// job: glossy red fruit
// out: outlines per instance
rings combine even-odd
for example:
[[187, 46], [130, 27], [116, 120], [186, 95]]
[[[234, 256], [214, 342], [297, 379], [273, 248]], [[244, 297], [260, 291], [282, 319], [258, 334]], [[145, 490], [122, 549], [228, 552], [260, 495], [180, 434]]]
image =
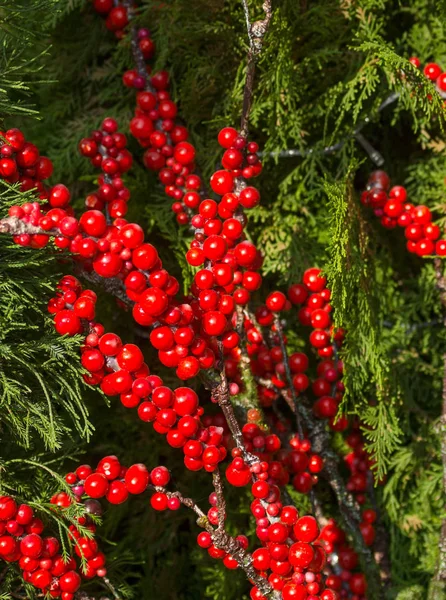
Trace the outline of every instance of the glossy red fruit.
[[116, 479], [120, 475], [121, 469], [121, 465], [118, 458], [113, 455], [102, 458], [97, 467], [97, 472], [103, 474], [109, 481]]
[[303, 276], [303, 283], [307, 286], [310, 291], [315, 292], [319, 292], [323, 290], [326, 286], [326, 278], [321, 275], [321, 270], [316, 268], [311, 268], [306, 270]]
[[16, 551], [16, 540], [9, 535], [4, 536], [0, 536], [0, 556], [5, 557], [10, 555]]
[[309, 515], [306, 515], [299, 518], [293, 529], [296, 537], [299, 541], [310, 543], [315, 541], [319, 534], [319, 528], [317, 522], [315, 518]]
[[79, 574], [75, 571], [69, 571], [60, 577], [59, 582], [60, 588], [62, 592], [68, 592], [73, 594], [80, 588], [81, 582], [81, 578]]
[[167, 468], [163, 466], [160, 466], [153, 469], [150, 474], [150, 478], [153, 485], [165, 487], [169, 483], [170, 479], [170, 474]]
[[144, 357], [139, 347], [134, 344], [125, 344], [122, 348], [116, 358], [118, 364], [121, 369], [125, 369], [131, 372], [138, 371], [142, 366], [144, 362]]
[[209, 311], [203, 315], [202, 321], [203, 329], [207, 335], [212, 336], [217, 336], [221, 335], [224, 331], [226, 327], [227, 323], [226, 317], [219, 311]]
[[112, 504], [121, 504], [125, 502], [128, 498], [128, 491], [126, 487], [125, 483], [119, 480], [116, 480], [111, 482], [108, 490], [106, 495], [106, 499]]
[[426, 76], [427, 77], [433, 81], [437, 80], [437, 78], [441, 75], [442, 71], [440, 66], [436, 63], [429, 63], [424, 67], [423, 71]]
[[226, 127], [219, 131], [218, 138], [218, 142], [222, 147], [226, 149], [231, 147], [238, 136], [237, 130], [231, 127]]
[[82, 325], [80, 319], [76, 316], [74, 312], [70, 310], [62, 310], [57, 313], [54, 319], [54, 322], [56, 330], [60, 335], [65, 335], [74, 336], [82, 331]]
[[[6, 521], [13, 518], [17, 512], [17, 505], [15, 501], [12, 497], [8, 496], [0, 496], [0, 521]], [[26, 506], [25, 504], [21, 506]]]
[[105, 475], [98, 473], [93, 473], [87, 477], [84, 484], [86, 494], [93, 498], [100, 498], [106, 495], [109, 485], [108, 481]]
[[271, 558], [267, 548], [258, 548], [252, 553], [253, 563], [254, 568], [260, 571], [264, 571], [270, 568], [270, 564]]
[[49, 202], [51, 206], [55, 208], [59, 208], [64, 207], [68, 205], [70, 201], [70, 193], [68, 189], [65, 185], [61, 184], [57, 184], [51, 189], [49, 197]]
[[166, 494], [160, 492], [156, 492], [151, 498], [151, 505], [155, 510], [160, 511], [166, 510], [168, 505], [168, 500]]
[[103, 235], [106, 229], [107, 225], [105, 217], [103, 213], [97, 210], [89, 210], [84, 213], [81, 217], [79, 221], [80, 226], [87, 234], [93, 237], [99, 237]]
[[211, 178], [210, 182], [212, 190], [217, 194], [222, 195], [232, 192], [234, 187], [234, 179], [233, 175], [229, 172], [224, 170], [219, 170], [214, 173]]
[[179, 163], [183, 165], [187, 165], [193, 162], [195, 158], [195, 149], [193, 145], [187, 142], [181, 142], [176, 145], [174, 152], [174, 159]]
[[349, 585], [352, 592], [361, 596], [365, 594], [367, 590], [367, 585], [365, 577], [362, 573], [354, 573], [349, 581]]
[[136, 224], [132, 223], [126, 225], [120, 229], [119, 233], [119, 237], [122, 242], [126, 248], [134, 249], [139, 247], [143, 243], [144, 239], [144, 232], [142, 228]]
[[40, 535], [34, 534], [29, 534], [22, 538], [20, 542], [20, 550], [23, 555], [28, 556], [32, 558], [36, 558], [40, 556], [43, 550], [43, 541]]
[[146, 313], [152, 316], [157, 316], [163, 313], [167, 308], [169, 303], [169, 299], [167, 295], [164, 291], [159, 288], [151, 287], [146, 290], [140, 297], [140, 303], [142, 307]]
[[285, 309], [287, 300], [285, 294], [279, 291], [275, 291], [268, 296], [266, 300], [266, 304], [267, 308], [273, 312], [279, 312]]
[[93, 267], [96, 273], [101, 276], [105, 278], [109, 278], [117, 276], [121, 271], [123, 264], [123, 262], [119, 255], [108, 252], [98, 256], [93, 262]]
[[305, 285], [301, 284], [293, 284], [288, 291], [288, 298], [292, 304], [303, 304], [308, 296], [308, 291]]
[[307, 590], [305, 586], [300, 584], [287, 583], [282, 590], [282, 596], [283, 600], [305, 600], [308, 596]]
[[241, 205], [245, 208], [252, 208], [260, 203], [260, 194], [256, 188], [249, 186], [241, 191], [239, 195], [239, 200]]
[[128, 15], [126, 7], [122, 6], [115, 6], [109, 13], [106, 21], [106, 25], [111, 31], [115, 31], [122, 30], [128, 23]]
[[176, 413], [181, 417], [195, 414], [197, 410], [199, 404], [199, 400], [197, 395], [194, 390], [187, 387], [178, 387], [174, 392], [174, 402], [173, 407]]
[[236, 469], [232, 463], [226, 468], [226, 478], [230, 484], [236, 487], [242, 487], [248, 484], [251, 480], [252, 476], [250, 470], [246, 465], [241, 469]]

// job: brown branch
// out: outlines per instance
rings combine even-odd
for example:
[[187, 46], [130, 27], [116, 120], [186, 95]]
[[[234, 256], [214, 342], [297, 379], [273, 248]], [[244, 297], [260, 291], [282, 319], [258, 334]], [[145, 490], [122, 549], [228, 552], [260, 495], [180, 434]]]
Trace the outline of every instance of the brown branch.
[[113, 585], [107, 577], [103, 577], [102, 579], [107, 588], [109, 589], [113, 596], [115, 600], [121, 600], [121, 598], [117, 591]]
[[129, 308], [133, 308], [134, 302], [129, 299], [125, 291], [125, 288], [122, 281], [118, 278], [103, 278], [93, 271], [87, 271], [84, 269], [78, 269], [75, 274], [87, 281], [103, 288], [110, 295], [114, 296]]
[[224, 515], [225, 508], [225, 503], [223, 495], [223, 484], [219, 472], [215, 471], [213, 474], [213, 480], [214, 486], [217, 496], [217, 505], [219, 512], [219, 526], [215, 529], [210, 523], [207, 516], [191, 498], [186, 498], [178, 491], [173, 492], [167, 491], [163, 486], [149, 486], [150, 488], [163, 493], [169, 498], [177, 498], [182, 504], [196, 513], [198, 517], [197, 521], [197, 525], [206, 530], [211, 536], [214, 546], [224, 551], [237, 561], [240, 567], [246, 574], [248, 578], [253, 584], [257, 586], [263, 595], [279, 600], [280, 596], [275, 592], [269, 582], [254, 570], [252, 555], [243, 549], [238, 540], [227, 533], [224, 527], [224, 516], [222, 520], [220, 515]]
[[233, 406], [230, 399], [229, 388], [228, 383], [224, 369], [223, 365], [220, 374], [220, 382], [213, 382], [211, 389], [212, 395], [220, 407], [224, 415], [229, 428], [235, 443], [241, 454], [246, 464], [249, 465], [259, 462], [259, 459], [254, 455], [246, 451], [243, 436], [238, 422], [235, 416]]
[[262, 8], [265, 14], [265, 18], [251, 24], [249, 13], [248, 0], [242, 0], [247, 27], [249, 42], [249, 50], [247, 56], [247, 65], [246, 78], [243, 95], [243, 103], [240, 135], [247, 138], [248, 132], [249, 119], [252, 103], [256, 63], [262, 50], [264, 38], [269, 27], [272, 16], [272, 8], [271, 4], [272, 0], [265, 0]]
[[220, 531], [224, 530], [225, 519], [226, 513], [226, 504], [223, 492], [223, 485], [218, 465], [216, 469], [213, 473], [213, 484], [214, 488], [217, 498], [218, 520], [218, 530]]
[[50, 236], [62, 236], [60, 231], [53, 229], [49, 230], [45, 230], [41, 228], [25, 222], [17, 217], [11, 216], [1, 219], [0, 220], [0, 234], [20, 235], [25, 234], [33, 235], [42, 234]]

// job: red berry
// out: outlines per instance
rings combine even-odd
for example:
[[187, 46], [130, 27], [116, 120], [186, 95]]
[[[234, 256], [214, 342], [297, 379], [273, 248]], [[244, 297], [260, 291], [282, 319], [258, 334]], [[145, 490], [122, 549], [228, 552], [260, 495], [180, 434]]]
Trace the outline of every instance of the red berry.
[[218, 138], [218, 143], [224, 148], [230, 148], [233, 144], [235, 140], [238, 136], [237, 130], [231, 127], [226, 127], [219, 131]]
[[68, 189], [65, 185], [61, 184], [57, 184], [51, 189], [49, 197], [49, 202], [53, 208], [62, 208], [68, 205], [70, 201], [70, 193]]
[[113, 455], [102, 458], [96, 469], [97, 473], [103, 474], [109, 481], [116, 479], [120, 475], [121, 469], [121, 465], [117, 457]]
[[165, 487], [169, 483], [170, 479], [170, 474], [167, 468], [163, 466], [155, 467], [151, 472], [150, 475], [151, 482], [156, 486], [160, 486]]
[[56, 331], [61, 335], [65, 335], [74, 336], [82, 331], [82, 327], [80, 319], [76, 315], [73, 311], [67, 310], [62, 310], [57, 313], [54, 320]]
[[279, 312], [285, 309], [287, 300], [285, 294], [279, 291], [275, 291], [268, 296], [266, 300], [266, 304], [267, 308], [273, 312]]
[[252, 476], [249, 468], [245, 466], [241, 469], [236, 469], [231, 463], [226, 470], [226, 477], [229, 483], [236, 487], [242, 487], [246, 485], [251, 481]]
[[191, 389], [186, 387], [180, 387], [175, 390], [174, 395], [174, 403], [173, 407], [176, 413], [182, 417], [184, 416], [193, 415], [196, 413], [199, 403], [198, 397], [196, 393]]
[[120, 229], [119, 233], [119, 237], [122, 242], [126, 248], [134, 249], [139, 247], [143, 243], [144, 237], [144, 231], [139, 225], [131, 223], [126, 225]]
[[221, 335], [224, 331], [226, 327], [227, 323], [226, 317], [222, 313], [218, 311], [209, 311], [203, 315], [202, 323], [205, 333], [210, 336], [217, 336]]
[[257, 205], [260, 201], [260, 194], [256, 188], [249, 186], [240, 192], [239, 196], [239, 200], [241, 205], [246, 208], [252, 208]]
[[60, 577], [59, 582], [60, 588], [62, 592], [68, 592], [74, 594], [79, 588], [81, 584], [81, 577], [77, 572], [73, 571], [69, 571]]
[[217, 194], [222, 195], [229, 193], [233, 191], [234, 183], [234, 179], [233, 175], [229, 172], [224, 170], [219, 170], [214, 173], [211, 178], [210, 182], [212, 190]]
[[103, 474], [99, 473], [93, 473], [87, 477], [84, 484], [86, 494], [93, 498], [99, 498], [103, 497], [107, 493], [109, 485], [107, 478]]
[[282, 596], [283, 600], [305, 600], [308, 596], [306, 587], [303, 585], [298, 585], [291, 583], [287, 583], [282, 590]]
[[[17, 505], [15, 501], [12, 497], [8, 496], [2, 496], [0, 499], [0, 521], [6, 521], [11, 519], [16, 516], [17, 510]], [[25, 504], [21, 506], [26, 506]]]
[[167, 309], [169, 302], [168, 296], [164, 291], [160, 289], [155, 287], [151, 287], [146, 290], [140, 297], [140, 303], [142, 307], [146, 313], [152, 316], [157, 316], [163, 313]]
[[134, 344], [125, 344], [122, 348], [116, 358], [118, 364], [121, 369], [125, 369], [131, 372], [138, 371], [142, 366], [144, 362], [144, 358], [142, 353], [138, 346]]
[[265, 571], [270, 568], [270, 562], [271, 558], [267, 548], [260, 548], [255, 550], [252, 554], [253, 564], [254, 568], [260, 571]]
[[302, 284], [293, 284], [288, 291], [288, 297], [292, 304], [303, 304], [308, 296], [308, 292], [306, 287]]
[[438, 64], [434, 63], [429, 63], [424, 67], [423, 71], [426, 76], [427, 77], [433, 81], [434, 81], [440, 76], [442, 71], [440, 66]]
[[28, 556], [32, 558], [36, 558], [40, 556], [43, 550], [43, 540], [39, 535], [31, 533], [33, 534], [26, 535], [20, 542], [20, 550], [23, 555]]
[[156, 510], [161, 511], [166, 510], [167, 506], [167, 498], [166, 494], [160, 492], [156, 492], [151, 498], [151, 506]]
[[109, 488], [107, 492], [106, 497], [109, 502], [113, 504], [120, 504], [124, 502], [128, 499], [128, 491], [126, 487], [125, 483], [119, 480], [111, 481]]
[[349, 581], [349, 585], [351, 590], [354, 594], [363, 595], [367, 592], [367, 586], [366, 582], [365, 577], [362, 573], [356, 573], [352, 575]]
[[112, 31], [117, 31], [122, 29], [126, 26], [128, 22], [128, 18], [127, 11], [126, 7], [120, 6], [113, 7], [108, 15], [106, 22], [106, 26]]
[[310, 291], [315, 292], [319, 292], [323, 290], [326, 285], [326, 278], [321, 275], [321, 270], [316, 268], [311, 268], [304, 272], [303, 281]]
[[268, 483], [265, 481], [260, 480], [255, 482], [252, 486], [252, 493], [255, 498], [259, 498], [262, 499], [267, 497], [270, 491], [270, 487]]
[[89, 210], [84, 213], [81, 217], [79, 221], [80, 227], [89, 235], [95, 237], [99, 237], [103, 235], [106, 229], [107, 225], [105, 217], [103, 213], [97, 210]]
[[178, 162], [183, 165], [187, 165], [193, 162], [195, 158], [195, 149], [193, 145], [187, 142], [181, 142], [175, 147], [174, 154], [174, 159]]
[[319, 528], [316, 519], [311, 516], [307, 515], [298, 519], [297, 523], [294, 526], [294, 533], [296, 537], [299, 541], [306, 542], [310, 543], [315, 541], [319, 534]]

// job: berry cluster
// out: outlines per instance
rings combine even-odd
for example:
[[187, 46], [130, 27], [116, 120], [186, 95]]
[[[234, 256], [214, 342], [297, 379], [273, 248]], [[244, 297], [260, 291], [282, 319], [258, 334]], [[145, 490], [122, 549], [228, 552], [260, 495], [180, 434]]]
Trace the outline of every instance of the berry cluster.
[[167, 468], [163, 466], [156, 467], [149, 472], [146, 466], [141, 463], [135, 464], [127, 468], [122, 465], [115, 455], [103, 457], [94, 470], [90, 465], [83, 465], [77, 468], [75, 472], [68, 473], [65, 478], [67, 482], [71, 487], [77, 502], [81, 502], [84, 494], [95, 500], [91, 506], [96, 508], [96, 514], [102, 514], [102, 509], [97, 500], [104, 497], [112, 504], [122, 504], [132, 495], [138, 495], [143, 493], [150, 487], [154, 493], [151, 497], [151, 506], [156, 510], [162, 511], [166, 509], [177, 510], [180, 506], [180, 502], [176, 496], [170, 496], [165, 490], [161, 491], [157, 488], [164, 488], [169, 484], [170, 474]]
[[133, 160], [131, 154], [126, 148], [127, 141], [125, 135], [119, 132], [117, 122], [111, 118], [106, 118], [102, 124], [102, 130], [93, 131], [89, 138], [83, 138], [79, 144], [79, 149], [82, 155], [89, 158], [93, 166], [101, 169], [103, 173], [98, 180], [99, 186], [97, 191], [86, 198], [85, 205], [88, 209], [102, 210], [106, 207], [107, 213], [112, 219], [121, 218], [127, 213], [127, 203], [130, 198], [130, 191], [125, 186], [121, 176], [131, 168]]
[[361, 196], [361, 203], [372, 208], [384, 227], [392, 229], [398, 226], [403, 228], [407, 239], [406, 245], [409, 252], [422, 256], [437, 255], [446, 256], [446, 239], [440, 239], [441, 232], [439, 226], [433, 223], [430, 209], [424, 205], [415, 205], [407, 201], [407, 193], [405, 188], [401, 186], [390, 187], [390, 178], [384, 171], [374, 171], [369, 178], [366, 189]]
[[317, 354], [322, 358], [332, 358], [335, 352], [335, 348], [332, 342], [332, 336], [337, 348], [341, 346], [345, 333], [341, 330], [333, 331], [330, 313], [332, 310], [330, 303], [331, 292], [326, 286], [326, 278], [321, 276], [321, 271], [316, 268], [312, 268], [305, 271], [302, 284], [295, 284], [290, 287], [288, 291], [288, 298], [293, 305], [303, 305], [298, 312], [298, 318], [301, 324], [306, 326], [310, 326], [314, 329], [310, 335], [309, 339], [311, 346], [317, 350]]
[[[1, 132], [2, 139], [6, 141], [0, 145], [0, 176], [8, 182], [13, 183], [19, 182], [21, 191], [36, 189], [41, 199], [48, 199], [49, 192], [42, 182], [50, 177], [53, 171], [53, 166], [49, 158], [40, 155], [38, 148], [33, 144], [26, 141], [24, 134], [16, 128]], [[52, 206], [58, 206], [55, 202]]]
[[64, 600], [73, 600], [75, 592], [80, 588], [81, 578], [75, 560], [71, 558], [65, 561], [59, 551], [61, 546], [55, 537], [43, 536], [44, 526], [43, 522], [35, 516], [32, 507], [26, 504], [18, 505], [12, 496], [1, 496], [0, 501], [0, 558], [10, 563], [17, 562], [23, 573], [23, 579], [44, 592], [48, 592], [51, 598], [60, 598]]
[[215, 426], [203, 427], [199, 420], [204, 410], [200, 407], [197, 394], [190, 388], [182, 387], [172, 390], [163, 384], [162, 378], [151, 374], [140, 349], [136, 344], [123, 344], [119, 336], [113, 333], [105, 333], [102, 325], [94, 321], [95, 313], [96, 294], [90, 290], [83, 291], [79, 281], [72, 276], [65, 276], [58, 285], [59, 291], [56, 297], [50, 300], [48, 308], [50, 313], [54, 314], [54, 321], [57, 332], [62, 335], [74, 335], [80, 333], [85, 334], [85, 341], [81, 351], [81, 363], [90, 373], [83, 378], [91, 385], [99, 385], [104, 393], [109, 396], [119, 395], [123, 405], [128, 408], [137, 408], [139, 418], [145, 422], [152, 422], [155, 431], [166, 436], [169, 445], [176, 448], [182, 448], [185, 455], [184, 462], [187, 468], [195, 471], [204, 467], [207, 471], [213, 471], [218, 463], [226, 457], [226, 451], [222, 443], [223, 429]]
[[[187, 128], [176, 120], [178, 109], [176, 104], [171, 98], [168, 90], [169, 82], [169, 75], [165, 70], [151, 75], [151, 69], [145, 62], [152, 58], [155, 50], [155, 45], [147, 29], [141, 28], [136, 31], [136, 37], [133, 41], [136, 47], [138, 69], [127, 70], [123, 76], [124, 86], [137, 90], [135, 115], [130, 124], [130, 132], [145, 150], [143, 160], [147, 169], [159, 172], [159, 179], [165, 190], [166, 195], [173, 200], [172, 209], [175, 213], [178, 223], [184, 225], [188, 223], [199, 207], [204, 192], [201, 179], [195, 172], [195, 147], [188, 141], [189, 135]], [[258, 147], [255, 142], [249, 143], [232, 128], [224, 128], [219, 135], [219, 144], [226, 149], [221, 162], [225, 170], [216, 172], [211, 181], [211, 186], [214, 192], [221, 195], [232, 192], [232, 179], [239, 177], [249, 179], [260, 174], [262, 166], [257, 153]], [[109, 28], [118, 32], [118, 38], [122, 35], [121, 29], [126, 26], [131, 16], [126, 6], [119, 3], [115, 6], [105, 0], [100, 0], [93, 5], [100, 14], [107, 15], [106, 23]], [[225, 218], [232, 217], [238, 204], [247, 208], [254, 206], [259, 202], [260, 196], [256, 190], [248, 189], [238, 196], [238, 202], [229, 196], [220, 203], [219, 216]], [[215, 233], [216, 224], [209, 224], [208, 228], [214, 227], [211, 233]], [[195, 227], [202, 229], [202, 224], [191, 222]]]
[[[359, 563], [359, 556], [347, 542], [345, 533], [336, 523], [332, 518], [326, 524], [321, 530], [319, 541], [328, 555], [332, 555], [337, 557], [336, 566], [336, 574], [331, 566], [331, 572], [326, 576], [325, 584], [329, 589], [337, 592], [341, 599], [360, 600], [365, 600], [365, 595], [367, 591], [367, 584], [363, 573], [356, 570]], [[364, 521], [374, 519], [373, 511], [364, 511]]]
[[[297, 510], [294, 506], [283, 506], [272, 524], [266, 517], [265, 508], [259, 500], [255, 500], [250, 507], [257, 521], [257, 534], [264, 545], [253, 552], [253, 567], [266, 575], [273, 589], [281, 592], [283, 600], [302, 600], [315, 597], [325, 600], [337, 600], [338, 596], [334, 591], [324, 588], [321, 574], [326, 562], [326, 556], [322, 547], [317, 542], [320, 532], [315, 518], [308, 515], [300, 517]], [[261, 600], [264, 598], [255, 587], [251, 592], [251, 600]]]
[[[97, 191], [86, 199], [87, 211], [77, 221], [69, 204], [70, 196], [66, 186], [37, 187], [41, 200], [47, 200], [49, 205], [34, 203], [11, 209], [10, 216], [37, 230], [17, 242], [38, 247], [54, 237], [56, 246], [71, 251], [85, 269], [123, 285], [137, 324], [151, 328], [150, 339], [164, 365], [175, 368], [178, 378], [185, 380], [215, 366], [229, 379], [228, 393], [234, 396], [243, 390], [242, 359], [257, 380], [259, 404], [267, 410], [281, 395], [290, 405], [309, 388], [316, 397], [312, 411], [317, 418], [328, 418], [331, 429], [345, 430], [347, 419], [334, 420], [343, 391], [342, 364], [336, 355], [343, 339], [343, 331], [333, 331], [329, 290], [318, 268], [305, 271], [303, 283], [291, 286], [287, 295], [274, 291], [252, 316], [250, 311], [251, 294], [260, 288], [262, 255], [244, 235], [247, 218], [243, 211], [259, 204], [260, 194], [248, 181], [263, 169], [257, 154], [258, 146], [229, 126], [221, 130], [217, 139], [224, 150], [222, 164], [209, 181], [218, 200], [204, 198], [201, 179], [194, 173], [195, 149], [188, 141], [187, 129], [175, 122], [177, 107], [168, 94], [168, 73], [162, 72], [149, 77], [150, 69], [139, 62], [152, 56], [155, 48], [147, 29], [135, 30], [137, 69], [124, 74], [124, 84], [137, 90], [137, 108], [129, 130], [145, 150], [144, 161], [148, 168], [156, 170], [168, 196], [174, 200], [173, 209], [180, 224], [191, 222], [193, 238], [185, 259], [197, 269], [189, 297], [182, 304], [175, 299], [180, 284], [163, 267], [156, 249], [144, 240], [143, 228], [124, 219], [130, 194], [120, 177], [131, 167], [132, 158], [113, 118], [104, 120], [102, 128], [80, 142], [80, 152], [102, 171]], [[280, 488], [291, 482], [297, 491], [309, 494], [324, 467], [324, 458], [311, 452], [310, 432], [290, 435], [291, 425], [271, 415], [260, 427], [262, 417], [258, 408], [252, 408], [237, 440], [222, 414], [204, 417], [197, 395], [190, 387], [167, 388], [160, 377], [151, 374], [139, 346], [124, 343], [95, 320], [96, 293], [83, 289], [75, 277], [65, 276], [49, 306], [59, 334], [84, 336], [80, 359], [87, 370], [86, 381], [111, 396], [118, 394], [124, 406], [138, 409], [138, 416], [166, 436], [169, 445], [183, 449], [187, 469], [213, 472], [230, 451], [232, 459], [226, 469], [226, 480], [238, 488], [249, 484], [254, 499], [251, 506], [261, 547], [253, 553], [255, 571], [285, 599], [337, 600], [337, 580], [324, 586], [322, 574], [329, 546], [312, 516], [300, 517], [293, 506], [282, 506]], [[116, 457], [105, 457], [94, 471], [85, 465], [66, 476], [75, 497], [93, 511], [101, 511], [96, 499], [105, 497], [114, 505], [125, 501], [130, 493], [142, 493], [150, 484], [155, 490], [150, 503], [157, 510], [180, 508], [180, 497], [164, 490], [170, 475], [162, 466], [149, 473], [142, 464], [125, 469]], [[280, 318], [293, 305], [301, 305], [297, 316], [301, 325], [313, 327], [309, 343], [320, 360], [315, 381], [308, 378], [309, 356], [301, 351], [288, 356]], [[117, 2], [94, 0], [94, 8], [106, 17], [106, 25], [121, 38], [133, 11]], [[360, 502], [363, 491], [364, 464], [370, 466], [361, 443], [353, 446], [355, 456], [345, 461], [352, 471], [348, 486]], [[89, 562], [86, 576], [103, 575], [105, 560], [93, 540], [88, 540], [73, 526], [72, 533]], [[198, 537], [198, 544], [231, 569], [243, 563], [208, 530]], [[352, 574], [348, 593], [355, 600], [366, 592], [362, 574]], [[364, 511], [360, 529], [367, 544], [372, 544], [374, 535], [370, 512]], [[224, 518], [213, 493], [207, 522], [219, 527]], [[251, 592], [252, 600], [263, 600], [266, 590], [258, 580]], [[61, 491], [51, 502], [62, 507], [70, 505], [71, 497]], [[248, 542], [244, 535], [236, 537], [234, 549], [246, 550]], [[221, 402], [215, 389], [213, 401]]]
[[112, 0], [93, 0], [93, 6], [96, 11], [97, 12], [106, 19], [105, 22], [106, 26], [110, 31], [114, 32], [117, 38], [120, 39], [123, 37], [125, 28], [128, 24], [129, 20], [128, 9], [123, 5], [118, 4]]
[[[45, 245], [49, 238], [46, 234], [40, 235], [40, 231], [51, 233], [57, 247], [69, 249], [83, 264], [86, 269], [92, 268], [98, 275], [105, 278], [118, 277], [123, 280], [127, 297], [134, 303], [133, 316], [140, 325], [154, 327], [150, 338], [164, 366], [176, 367], [178, 378], [187, 379], [196, 376], [201, 369], [213, 367], [218, 349], [213, 338], [222, 336], [223, 348], [234, 348], [239, 342], [238, 334], [229, 325], [234, 313], [234, 298], [229, 295], [239, 280], [243, 278], [242, 286], [234, 290], [234, 296], [239, 302], [241, 292], [246, 292], [243, 301], [250, 298], [243, 284], [252, 289], [252, 281], [260, 286], [261, 278], [254, 270], [243, 273], [235, 267], [256, 269], [260, 266], [260, 256], [254, 245], [246, 240], [235, 245], [234, 234], [210, 235], [203, 243], [203, 247], [216, 258], [209, 260], [212, 266], [197, 272], [192, 290], [197, 299], [190, 304], [179, 304], [173, 300], [179, 289], [178, 281], [163, 268], [156, 249], [150, 243], [144, 243], [144, 233], [139, 225], [117, 217], [110, 226], [103, 213], [96, 209], [88, 210], [77, 220], [68, 204], [70, 197], [67, 188], [55, 185], [58, 192], [58, 207], [51, 208], [54, 194], [49, 197], [50, 210], [36, 202], [10, 208], [9, 215], [37, 227], [39, 239], [43, 236]], [[105, 182], [99, 189], [97, 196], [110, 195], [110, 212], [114, 210], [112, 198], [115, 188]], [[109, 132], [115, 129], [115, 122], [107, 118], [103, 124], [103, 138], [114, 136]], [[30, 243], [36, 236], [22, 233], [16, 241], [21, 244]], [[117, 159], [95, 154], [101, 158], [102, 169], [109, 160], [118, 165]], [[196, 230], [194, 245], [206, 235]], [[213, 200], [201, 202], [208, 209], [217, 205]], [[94, 149], [94, 140], [81, 144]], [[123, 183], [119, 176], [111, 181]], [[238, 225], [240, 221], [230, 218], [226, 222], [232, 221]], [[233, 224], [229, 223], [228, 230], [235, 231]], [[233, 175], [223, 171], [233, 181]], [[223, 224], [217, 219], [213, 219], [214, 223]], [[236, 234], [241, 235], [242, 225]], [[126, 201], [118, 198], [117, 203]]]

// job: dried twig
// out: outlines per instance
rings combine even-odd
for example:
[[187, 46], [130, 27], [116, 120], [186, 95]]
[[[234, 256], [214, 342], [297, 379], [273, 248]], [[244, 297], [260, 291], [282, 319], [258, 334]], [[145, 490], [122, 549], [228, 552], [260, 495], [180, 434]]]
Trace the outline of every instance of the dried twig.
[[246, 22], [249, 41], [249, 48], [247, 56], [247, 65], [246, 78], [243, 96], [243, 103], [240, 134], [245, 138], [248, 133], [248, 125], [252, 102], [255, 71], [256, 63], [261, 53], [265, 36], [269, 27], [272, 16], [272, 0], [265, 0], [263, 7], [265, 15], [264, 19], [251, 23], [249, 12], [248, 0], [242, 0]]

